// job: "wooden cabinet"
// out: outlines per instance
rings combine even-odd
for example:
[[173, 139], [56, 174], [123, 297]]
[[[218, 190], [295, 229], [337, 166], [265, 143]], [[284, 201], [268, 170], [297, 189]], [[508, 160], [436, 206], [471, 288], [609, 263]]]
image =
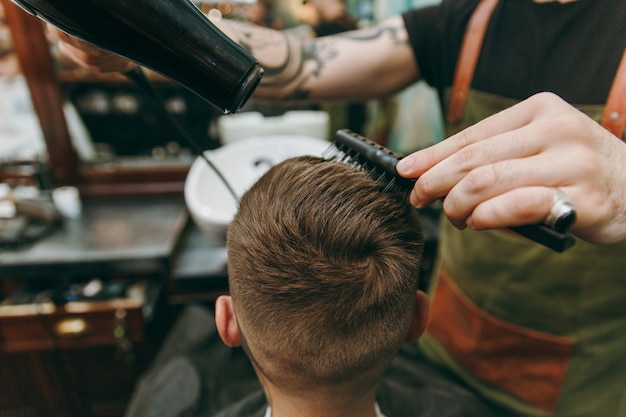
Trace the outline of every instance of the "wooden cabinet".
[[[182, 198], [175, 196], [143, 196], [131, 198], [95, 198], [83, 200], [83, 213], [80, 219], [70, 220], [46, 237], [22, 248], [0, 250], [0, 383], [0, 416], [75, 417], [121, 417], [130, 397], [136, 380], [150, 362], [168, 330], [177, 308], [168, 304], [163, 289], [171, 268], [181, 234], [189, 221]], [[94, 294], [85, 290], [86, 285], [101, 280], [101, 290]]]
[[0, 306], [0, 340], [3, 352], [32, 352], [67, 349], [87, 348], [101, 346], [115, 346], [122, 355], [132, 352], [132, 345], [144, 341], [144, 325], [142, 313], [146, 301], [142, 289], [137, 289], [135, 295], [124, 298], [115, 298], [110, 300], [71, 302], [61, 305], [56, 305], [50, 301], [33, 304], [5, 305]]
[[7, 306], [0, 306], [0, 415], [21, 416], [54, 416], [121, 417], [127, 404], [137, 379], [149, 363], [158, 345], [158, 339], [147, 337], [145, 318], [142, 313], [148, 303], [140, 289], [135, 289], [131, 297], [95, 302], [72, 302], [58, 306], [48, 302]]

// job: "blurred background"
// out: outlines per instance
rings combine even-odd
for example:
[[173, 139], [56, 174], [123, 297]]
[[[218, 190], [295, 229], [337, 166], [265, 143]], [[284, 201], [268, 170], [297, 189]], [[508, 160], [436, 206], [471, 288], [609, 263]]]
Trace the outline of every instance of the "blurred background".
[[[395, 96], [364, 102], [272, 103], [252, 98], [237, 115], [223, 115], [196, 95], [148, 69], [147, 76], [161, 100], [157, 100], [121, 74], [100, 74], [78, 68], [61, 57], [43, 22], [23, 12], [8, 0], [0, 0], [0, 417], [123, 416], [137, 382], [156, 359], [176, 320], [193, 305], [211, 306], [217, 296], [228, 291], [223, 235], [208, 233], [190, 213], [184, 190], [196, 185], [214, 214], [218, 193], [210, 190], [203, 163], [198, 167], [198, 150], [214, 151], [227, 162], [226, 145], [260, 135], [300, 134], [325, 142], [337, 129], [348, 128], [404, 154], [442, 140], [441, 115], [433, 90], [421, 82]], [[248, 2], [195, 2], [202, 12], [213, 17], [248, 21], [307, 37], [327, 35], [366, 26], [410, 8], [430, 5], [436, 0], [259, 0]], [[436, 216], [425, 224], [428, 241], [423, 273], [428, 272], [436, 243]], [[256, 169], [290, 153], [287, 145], [271, 155], [252, 155], [250, 166]], [[162, 111], [162, 105], [197, 145], [193, 148]]]

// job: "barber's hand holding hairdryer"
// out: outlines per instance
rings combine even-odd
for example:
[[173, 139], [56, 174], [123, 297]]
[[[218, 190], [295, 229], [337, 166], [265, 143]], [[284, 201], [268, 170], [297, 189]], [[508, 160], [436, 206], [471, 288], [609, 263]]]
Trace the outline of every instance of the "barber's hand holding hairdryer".
[[63, 56], [75, 62], [85, 68], [95, 72], [125, 72], [135, 67], [136, 64], [118, 55], [105, 51], [82, 40], [67, 34], [51, 24], [47, 24], [47, 28], [51, 35], [57, 38], [59, 51]]
[[[402, 160], [398, 167], [400, 174], [407, 177], [419, 177], [410, 198], [413, 205], [421, 208], [445, 195], [443, 206], [446, 215], [457, 227], [479, 229], [498, 228], [543, 222], [551, 211], [557, 189], [569, 196], [576, 210], [577, 219], [570, 232], [585, 240], [595, 243], [612, 243], [626, 239], [626, 145], [594, 121], [553, 94], [541, 93], [476, 124], [432, 147], [413, 153]], [[52, 34], [60, 40], [60, 50], [65, 56], [94, 71], [126, 71], [136, 65], [120, 57], [103, 51], [68, 35], [49, 25]]]
[[553, 94], [541, 93], [472, 126], [436, 145], [409, 155], [398, 164], [398, 172], [405, 177], [419, 177], [409, 199], [414, 206], [422, 207], [445, 195], [443, 207], [448, 218], [459, 228], [486, 229], [544, 222], [551, 209], [556, 188], [568, 195], [576, 208], [577, 219], [570, 232], [585, 240], [595, 243], [612, 243], [626, 239], [626, 144], [588, 117]]

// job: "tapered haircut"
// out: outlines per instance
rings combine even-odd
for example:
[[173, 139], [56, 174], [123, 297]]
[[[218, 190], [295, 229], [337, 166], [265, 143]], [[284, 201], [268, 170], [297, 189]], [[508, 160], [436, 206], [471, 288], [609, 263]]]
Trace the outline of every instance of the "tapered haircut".
[[296, 157], [274, 166], [245, 193], [227, 233], [228, 267], [230, 289], [245, 348], [258, 370], [277, 385], [297, 393], [346, 387], [354, 392], [367, 389], [378, 380], [393, 358], [404, 339], [414, 310], [423, 245], [422, 232], [417, 213], [402, 196], [385, 191], [385, 185], [373, 180], [363, 171], [338, 162], [312, 157]]

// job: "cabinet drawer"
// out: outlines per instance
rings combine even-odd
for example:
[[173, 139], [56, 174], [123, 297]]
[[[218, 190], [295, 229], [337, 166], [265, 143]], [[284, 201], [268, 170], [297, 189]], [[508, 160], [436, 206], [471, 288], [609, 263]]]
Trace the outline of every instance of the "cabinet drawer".
[[7, 352], [42, 351], [58, 349], [81, 348], [110, 345], [117, 345], [143, 341], [144, 327], [142, 312], [145, 298], [136, 296], [132, 298], [119, 298], [100, 301], [91, 301], [69, 302], [63, 305], [48, 303], [0, 306], [0, 340], [3, 350]]

